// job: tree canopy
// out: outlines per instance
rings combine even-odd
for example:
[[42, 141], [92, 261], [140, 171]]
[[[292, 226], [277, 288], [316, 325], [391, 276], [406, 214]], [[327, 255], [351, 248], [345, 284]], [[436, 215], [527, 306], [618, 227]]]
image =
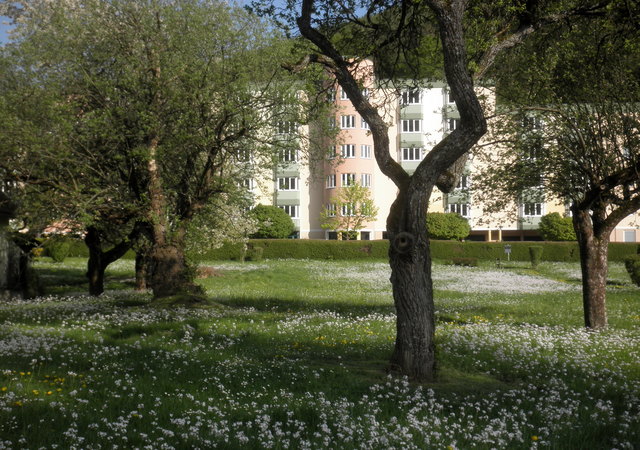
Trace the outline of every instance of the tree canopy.
[[97, 230], [120, 230], [124, 239], [136, 223], [145, 223], [144, 231], [153, 244], [156, 295], [169, 294], [187, 282], [185, 269], [171, 275], [163, 272], [168, 267], [184, 267], [184, 249], [190, 222], [199, 214], [218, 214], [216, 198], [224, 196], [226, 204], [247, 205], [237, 185], [260, 167], [271, 167], [278, 151], [299, 144], [278, 134], [278, 122], [306, 123], [306, 111], [297, 94], [310, 86], [302, 79], [282, 71], [279, 62], [292, 54], [292, 46], [264, 21], [236, 7], [215, 1], [177, 0], [173, 1], [89, 0], [80, 8], [72, 1], [25, 2], [17, 19], [16, 40], [3, 49], [3, 66], [10, 74], [3, 88], [2, 116], [8, 118], [9, 138], [0, 143], [4, 172], [30, 190], [47, 188], [58, 215]]

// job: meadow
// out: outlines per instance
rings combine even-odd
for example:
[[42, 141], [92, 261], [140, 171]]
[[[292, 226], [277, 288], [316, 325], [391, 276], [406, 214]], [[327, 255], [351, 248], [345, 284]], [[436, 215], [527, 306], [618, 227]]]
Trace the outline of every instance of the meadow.
[[262, 448], [471, 449], [640, 449], [640, 289], [632, 284], [622, 265], [611, 264], [608, 291], [609, 330], [596, 333], [583, 330], [579, 265], [564, 263], [544, 263], [535, 271], [522, 262], [499, 268], [489, 264], [476, 268], [434, 264], [434, 283], [436, 287], [438, 382], [418, 385], [384, 371], [393, 346], [395, 324], [388, 263], [293, 260], [253, 262], [213, 262], [207, 265], [209, 277], [200, 279], [212, 303], [194, 307], [152, 304], [149, 294], [133, 292], [133, 262], [122, 260], [109, 267], [107, 292], [99, 298], [86, 297], [85, 260], [71, 259], [56, 265], [44, 258], [35, 264], [48, 293], [36, 299], [0, 303], [0, 448], [126, 449]]

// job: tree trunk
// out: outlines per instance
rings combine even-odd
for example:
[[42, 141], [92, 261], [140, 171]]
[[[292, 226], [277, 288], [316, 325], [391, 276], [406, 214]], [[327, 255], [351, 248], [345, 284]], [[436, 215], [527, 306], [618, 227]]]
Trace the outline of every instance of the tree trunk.
[[594, 233], [593, 222], [588, 211], [574, 211], [573, 221], [579, 245], [582, 277], [582, 285], [585, 326], [589, 329], [601, 329], [606, 328], [608, 324], [606, 310], [606, 284], [608, 272], [608, 255], [609, 233]]
[[89, 294], [93, 296], [100, 296], [104, 291], [105, 271], [109, 264], [119, 259], [131, 248], [131, 244], [129, 240], [125, 239], [109, 250], [105, 252], [102, 251], [102, 242], [100, 232], [95, 227], [89, 226], [84, 240], [89, 250], [89, 258], [87, 264], [87, 276], [89, 283]]
[[163, 245], [155, 245], [151, 252], [151, 277], [150, 277], [154, 298], [159, 298], [182, 294], [202, 294], [201, 288], [193, 282], [191, 274], [186, 263], [184, 252], [181, 246], [173, 244], [167, 244]]
[[400, 371], [414, 381], [425, 382], [434, 381], [436, 373], [435, 348], [435, 313], [431, 272], [431, 262], [430, 249], [426, 226], [426, 205], [430, 190], [426, 193], [414, 192], [408, 203], [404, 204], [405, 195], [401, 192], [391, 210], [388, 220], [388, 229], [393, 230], [390, 234], [390, 248], [389, 252], [394, 301], [397, 316], [395, 348], [391, 360], [391, 369]]
[[150, 274], [149, 267], [149, 263], [148, 250], [141, 250], [136, 253], [135, 264], [135, 291], [144, 291], [149, 288], [148, 278]]

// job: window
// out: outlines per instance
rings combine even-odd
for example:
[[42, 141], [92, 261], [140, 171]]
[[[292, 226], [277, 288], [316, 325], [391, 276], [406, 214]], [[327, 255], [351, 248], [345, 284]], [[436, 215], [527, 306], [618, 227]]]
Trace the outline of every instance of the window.
[[468, 175], [462, 175], [456, 186], [456, 189], [468, 189], [470, 186], [470, 176]]
[[296, 149], [285, 149], [280, 151], [279, 157], [281, 162], [296, 162], [298, 159], [298, 150]]
[[335, 217], [336, 215], [336, 204], [332, 203], [330, 203], [325, 205], [326, 215], [329, 217]]
[[336, 98], [336, 89], [332, 87], [327, 90], [327, 101], [332, 103], [335, 102]]
[[458, 128], [459, 124], [459, 119], [455, 119], [451, 118], [447, 120], [447, 129], [448, 131], [452, 131]]
[[354, 216], [355, 214], [355, 205], [352, 203], [346, 203], [341, 206], [341, 215], [344, 216]]
[[369, 99], [370, 93], [369, 89], [365, 88], [361, 90], [362, 94], [365, 99]]
[[407, 120], [402, 120], [402, 132], [412, 133], [415, 132], [420, 132], [421, 130], [421, 120], [419, 119], [405, 119]]
[[470, 213], [470, 205], [466, 204], [456, 203], [452, 203], [447, 205], [447, 211], [451, 213], [456, 213], [462, 216], [463, 217], [469, 217]]
[[451, 91], [452, 90], [448, 90], [446, 94], [447, 102], [447, 103], [452, 104], [456, 103], [455, 102], [455, 100]]
[[334, 117], [330, 117], [329, 120], [329, 127], [332, 129], [336, 128], [337, 126], [336, 118]]
[[365, 129], [368, 130], [370, 129], [369, 125], [365, 120], [364, 118], [361, 118], [361, 129]]
[[361, 145], [361, 158], [370, 159], [372, 154], [372, 146], [370, 145]]
[[251, 151], [248, 149], [238, 149], [236, 153], [236, 157], [237, 161], [242, 162], [250, 162], [251, 160]]
[[335, 174], [331, 174], [326, 177], [326, 188], [335, 188], [336, 186], [336, 176]]
[[522, 212], [523, 216], [529, 217], [536, 216], [542, 216], [543, 207], [542, 203], [523, 203], [522, 206]]
[[371, 232], [369, 231], [362, 231], [361, 230], [360, 235], [361, 240], [370, 240], [371, 238]]
[[344, 129], [350, 129], [355, 128], [355, 116], [353, 115], [342, 115], [341, 118], [341, 128]]
[[291, 218], [298, 218], [299, 216], [298, 211], [299, 213], [299, 205], [279, 205], [279, 208], [283, 209]]
[[253, 190], [255, 185], [254, 184], [254, 180], [251, 178], [246, 178], [242, 180], [240, 184], [240, 187], [243, 187], [248, 190]]
[[418, 148], [413, 147], [409, 148], [403, 148], [401, 149], [402, 153], [402, 160], [405, 161], [418, 161], [422, 160], [422, 148]]
[[524, 116], [521, 121], [521, 126], [526, 130], [538, 130], [542, 129], [543, 125], [543, 120], [539, 117], [528, 116]]
[[406, 105], [413, 104], [420, 104], [420, 91], [416, 89], [414, 90], [410, 90], [402, 92], [402, 104]]
[[371, 174], [368, 174], [364, 173], [362, 174], [361, 175], [361, 186], [364, 187], [371, 187]]
[[336, 146], [330, 146], [327, 151], [327, 159], [334, 159], [336, 155]]
[[298, 191], [298, 177], [284, 177], [277, 179], [278, 185], [278, 191]]
[[339, 90], [341, 91], [340, 100], [349, 100], [348, 96], [344, 89]]
[[341, 185], [342, 187], [346, 187], [354, 184], [356, 180], [356, 174], [354, 173], [344, 173], [342, 174], [341, 175]]
[[353, 144], [343, 144], [345, 145], [341, 145], [341, 153], [343, 158], [355, 158], [355, 145]]
[[291, 121], [279, 121], [276, 125], [278, 135], [279, 134], [292, 134], [296, 132], [298, 127], [296, 122]]
[[534, 161], [541, 157], [543, 154], [543, 143], [541, 139], [536, 139], [524, 148], [523, 155], [525, 160], [529, 160]]

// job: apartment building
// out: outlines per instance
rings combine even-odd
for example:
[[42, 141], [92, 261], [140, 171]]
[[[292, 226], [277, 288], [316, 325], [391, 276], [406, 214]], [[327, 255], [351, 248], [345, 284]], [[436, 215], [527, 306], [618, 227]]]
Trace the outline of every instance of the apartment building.
[[[295, 237], [314, 239], [341, 239], [340, 230], [326, 230], [322, 228], [321, 215], [323, 210], [332, 210], [335, 215], [349, 212], [336, 210], [334, 200], [341, 189], [355, 182], [370, 189], [371, 197], [379, 210], [377, 218], [366, 223], [356, 238], [364, 240], [386, 238], [386, 217], [397, 191], [396, 187], [379, 169], [373, 153], [373, 143], [368, 124], [361, 118], [342, 89], [337, 85], [330, 91], [329, 100], [335, 104], [335, 116], [328, 119], [338, 129], [336, 141], [326, 151], [326, 158], [320, 170], [310, 170], [309, 149], [283, 154], [280, 163], [259, 190], [255, 184], [251, 185], [259, 202], [277, 205], [291, 216], [298, 230]], [[408, 173], [413, 172], [429, 150], [438, 142], [457, 127], [460, 118], [453, 96], [444, 82], [431, 82], [421, 87], [411, 86], [401, 90], [381, 88], [376, 83], [372, 63], [365, 61], [360, 68], [363, 91], [380, 110], [389, 124], [390, 152]], [[470, 240], [491, 241], [539, 240], [538, 226], [542, 216], [552, 212], [568, 215], [568, 209], [564, 203], [548, 199], [544, 194], [544, 187], [534, 188], [499, 215], [486, 213], [480, 200], [474, 195], [473, 182], [474, 171], [478, 171], [482, 162], [471, 155], [456, 189], [446, 195], [435, 189], [430, 200], [430, 212], [457, 212], [469, 221], [471, 228]], [[636, 213], [622, 221], [611, 236], [612, 242], [640, 242], [640, 214]], [[495, 97], [490, 90], [479, 88], [479, 93], [489, 111], [495, 109]]]

